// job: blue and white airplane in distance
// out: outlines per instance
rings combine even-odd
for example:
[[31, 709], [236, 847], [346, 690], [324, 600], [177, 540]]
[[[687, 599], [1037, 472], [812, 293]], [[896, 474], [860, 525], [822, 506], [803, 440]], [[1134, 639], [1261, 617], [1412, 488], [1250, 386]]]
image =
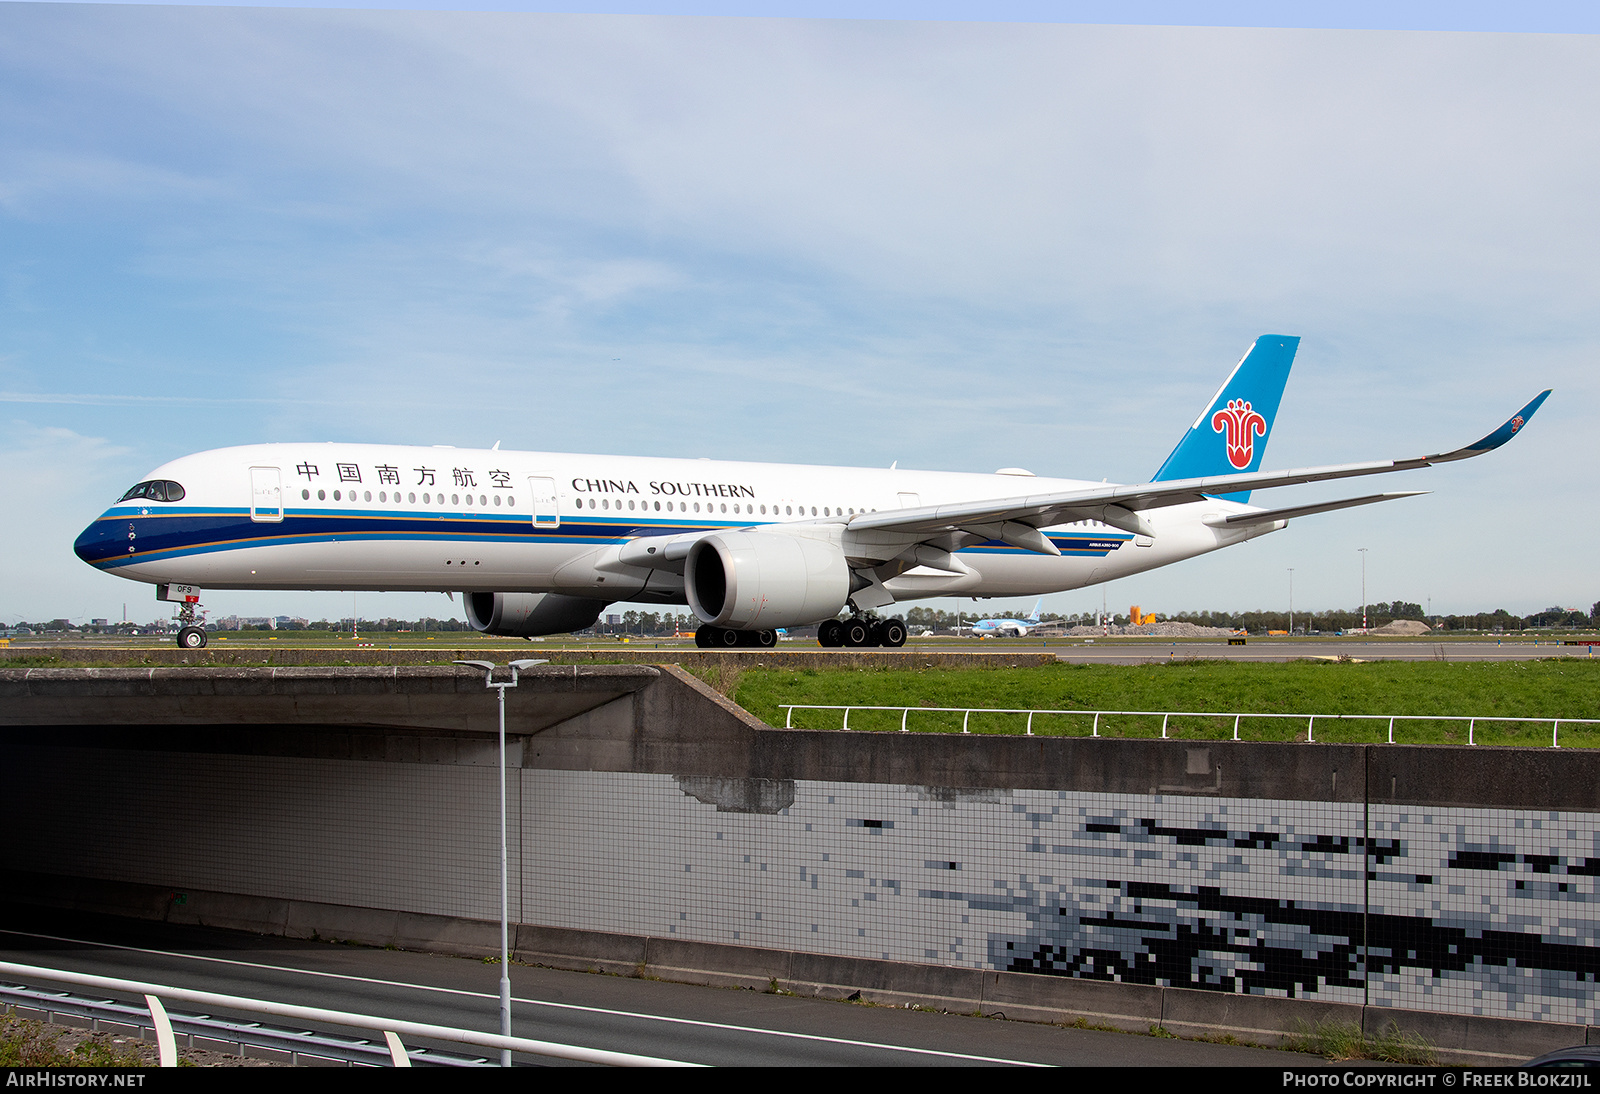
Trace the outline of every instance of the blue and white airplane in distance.
[[1035, 627], [1039, 625], [1043, 602], [1041, 596], [1035, 603], [1029, 615], [1021, 619], [1007, 618], [992, 618], [980, 619], [969, 628], [972, 634], [981, 637], [989, 636], [1002, 637], [1024, 637]]
[[1089, 586], [1180, 561], [1284, 528], [1290, 519], [1417, 494], [1407, 490], [1267, 509], [1249, 504], [1253, 490], [1421, 468], [1489, 453], [1516, 434], [1550, 393], [1544, 391], [1494, 431], [1474, 444], [1433, 455], [1282, 471], [1259, 470], [1299, 339], [1268, 334], [1258, 338], [1150, 481], [1134, 485], [1039, 477], [1016, 467], [989, 474], [804, 466], [699, 460], [341, 443], [257, 444], [186, 455], [154, 469], [91, 523], [75, 541], [77, 555], [102, 571], [156, 586], [157, 598], [179, 604], [180, 646], [205, 645], [198, 605], [203, 589], [344, 590], [461, 592], [469, 624], [490, 634], [529, 637], [586, 629], [611, 602], [688, 605], [700, 619], [699, 644], [718, 647], [773, 646], [778, 629], [818, 624], [822, 645], [902, 645], [907, 631], [899, 618], [872, 624], [861, 613], [920, 598], [1034, 596]]

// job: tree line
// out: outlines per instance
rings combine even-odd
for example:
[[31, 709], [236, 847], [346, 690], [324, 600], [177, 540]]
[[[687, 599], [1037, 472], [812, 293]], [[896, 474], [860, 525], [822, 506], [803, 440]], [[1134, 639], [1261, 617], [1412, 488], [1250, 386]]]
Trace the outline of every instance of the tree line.
[[[1596, 602], [1586, 614], [1582, 609], [1553, 606], [1521, 617], [1502, 609], [1482, 613], [1427, 616], [1419, 603], [1398, 601], [1367, 606], [1367, 625], [1373, 629], [1398, 619], [1425, 620], [1435, 628], [1450, 631], [1515, 631], [1535, 628], [1600, 627], [1600, 602]], [[1185, 611], [1158, 617], [1162, 620], [1258, 633], [1291, 629], [1288, 611]], [[591, 629], [591, 633], [661, 637], [692, 633], [700, 622], [688, 613], [630, 611], [621, 614], [621, 623], [599, 622]], [[918, 606], [904, 612], [904, 620], [911, 626], [945, 631], [986, 618], [1012, 618], [1016, 612], [954, 612]], [[467, 632], [471, 627], [462, 619], [426, 617], [418, 620], [360, 620], [359, 631], [378, 633]], [[1363, 621], [1361, 608], [1293, 613], [1293, 630], [1329, 632], [1358, 629]], [[149, 628], [150, 624], [112, 623], [100, 628], [76, 625], [63, 617], [43, 622], [17, 622], [11, 629], [47, 633], [74, 631], [117, 633]], [[351, 620], [286, 621], [278, 624], [278, 631], [350, 631]], [[1099, 614], [1091, 611], [1073, 614], [1043, 613], [1040, 620], [1070, 626], [1099, 624]], [[1121, 626], [1131, 622], [1126, 614], [1112, 614], [1108, 622]]]

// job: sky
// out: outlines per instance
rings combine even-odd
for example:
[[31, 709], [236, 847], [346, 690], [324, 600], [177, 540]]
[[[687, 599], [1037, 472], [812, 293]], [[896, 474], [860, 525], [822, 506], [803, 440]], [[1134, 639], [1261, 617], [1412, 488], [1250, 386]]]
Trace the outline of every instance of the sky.
[[[149, 469], [185, 453], [252, 441], [344, 440], [986, 471], [1020, 465], [1042, 475], [1145, 481], [1258, 334], [1303, 337], [1264, 468], [1422, 455], [1474, 441], [1547, 386], [1556, 392], [1513, 444], [1481, 459], [1386, 478], [1380, 488], [1432, 490], [1428, 496], [1294, 521], [1285, 532], [1106, 587], [1108, 606], [1159, 611], [1284, 608], [1308, 611], [1359, 604], [1363, 546], [1369, 601], [1412, 600], [1438, 613], [1591, 605], [1599, 596], [1593, 427], [1600, 404], [1600, 17], [1571, 5], [1294, 5], [1299, 27], [1266, 26], [1281, 4], [654, 4], [573, 6], [563, 14], [475, 10], [0, 2], [0, 454], [20, 502], [0, 539], [0, 619], [164, 618], [149, 587], [92, 571], [71, 553], [75, 534]], [[208, 593], [211, 615], [446, 616], [460, 609], [439, 594]], [[1368, 491], [1369, 481], [1256, 494], [1275, 506]], [[1046, 597], [1047, 612], [1098, 609], [1099, 588]]]

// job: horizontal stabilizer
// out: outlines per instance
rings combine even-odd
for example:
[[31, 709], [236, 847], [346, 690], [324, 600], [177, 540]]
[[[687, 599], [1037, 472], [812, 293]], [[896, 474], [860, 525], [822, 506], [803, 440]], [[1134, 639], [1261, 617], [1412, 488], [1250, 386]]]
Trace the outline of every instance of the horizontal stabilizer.
[[1430, 491], [1401, 491], [1263, 511], [1242, 513], [1208, 518], [1203, 522], [1212, 527], [1243, 527], [1289, 519], [1407, 497], [1424, 495]]

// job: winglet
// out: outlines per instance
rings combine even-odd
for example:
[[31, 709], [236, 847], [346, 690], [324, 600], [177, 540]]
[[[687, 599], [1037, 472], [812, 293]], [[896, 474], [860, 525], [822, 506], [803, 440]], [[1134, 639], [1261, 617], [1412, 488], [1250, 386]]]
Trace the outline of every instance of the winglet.
[[1522, 428], [1551, 393], [1551, 388], [1542, 392], [1497, 429], [1477, 442], [1451, 452], [1426, 457], [1428, 463], [1448, 462], [1472, 457], [1498, 448], [1505, 444]]

